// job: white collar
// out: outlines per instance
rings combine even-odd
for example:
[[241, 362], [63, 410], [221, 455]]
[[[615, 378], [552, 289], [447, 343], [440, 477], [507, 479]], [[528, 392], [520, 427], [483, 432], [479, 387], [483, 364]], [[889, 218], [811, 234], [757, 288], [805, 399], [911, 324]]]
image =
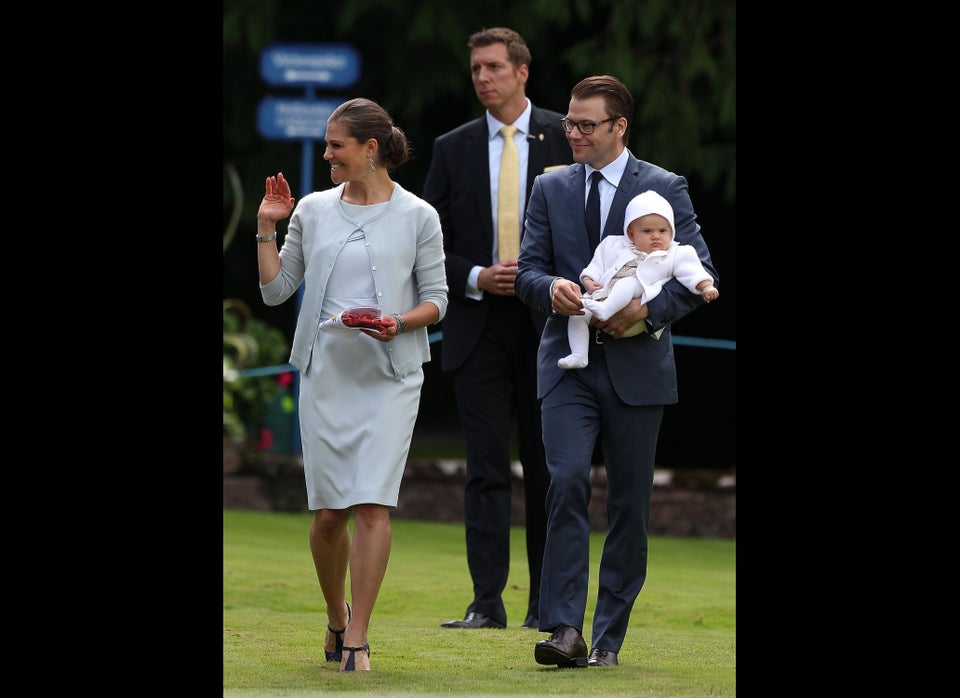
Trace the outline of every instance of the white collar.
[[[528, 97], [526, 100], [526, 106], [524, 110], [513, 123], [521, 134], [529, 134], [530, 130], [529, 126], [532, 106]], [[496, 119], [489, 111], [485, 111], [488, 130], [488, 137], [490, 141], [499, 136], [501, 127], [511, 124], [505, 124]]]

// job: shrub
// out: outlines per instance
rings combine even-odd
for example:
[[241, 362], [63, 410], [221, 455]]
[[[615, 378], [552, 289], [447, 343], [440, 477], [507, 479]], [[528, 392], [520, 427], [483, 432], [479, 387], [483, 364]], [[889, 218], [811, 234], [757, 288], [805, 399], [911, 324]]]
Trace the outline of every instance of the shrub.
[[246, 303], [239, 299], [226, 299], [223, 305], [223, 428], [225, 434], [255, 438], [258, 426], [262, 423], [266, 404], [275, 397], [282, 388], [275, 375], [243, 375], [245, 370], [284, 364], [289, 359], [289, 345], [281, 331], [254, 317]]

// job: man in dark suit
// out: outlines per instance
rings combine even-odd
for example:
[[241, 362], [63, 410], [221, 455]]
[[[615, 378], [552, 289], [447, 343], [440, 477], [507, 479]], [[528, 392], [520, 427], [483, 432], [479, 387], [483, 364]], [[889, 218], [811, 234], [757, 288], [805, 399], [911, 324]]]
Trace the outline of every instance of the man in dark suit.
[[[611, 75], [585, 78], [573, 88], [564, 125], [576, 164], [538, 177], [530, 195], [516, 281], [517, 297], [532, 307], [549, 313], [538, 352], [538, 396], [541, 400], [544, 443], [551, 482], [547, 497], [548, 526], [541, 585], [540, 630], [553, 634], [535, 645], [535, 662], [563, 666], [616, 666], [633, 607], [645, 580], [647, 565], [647, 533], [657, 440], [665, 405], [678, 402], [671, 325], [703, 303], [702, 297], [687, 290], [675, 277], [664, 285], [660, 294], [644, 305], [637, 299], [606, 321], [593, 321], [588, 367], [565, 370], [557, 362], [570, 352], [567, 331], [568, 316], [582, 315], [580, 276], [598, 243], [589, 239], [585, 208], [593, 172], [600, 171], [598, 229], [604, 235], [622, 235], [626, 205], [636, 195], [651, 189], [666, 198], [675, 211], [675, 242], [693, 246], [712, 278], [719, 279], [696, 219], [685, 178], [637, 158], [626, 148], [634, 110], [633, 99], [627, 87]], [[591, 453], [600, 436], [607, 479], [607, 531], [601, 559], [589, 654], [582, 634], [589, 581], [589, 514]]]
[[519, 197], [519, 218], [514, 217], [514, 246], [521, 233], [524, 204], [535, 177], [551, 167], [561, 167], [574, 161], [560, 124], [561, 114], [533, 106], [524, 93], [532, 57], [522, 37], [508, 28], [490, 28], [472, 34], [468, 41], [473, 86], [486, 114], [436, 138], [422, 196], [440, 212], [450, 302], [442, 326], [441, 369], [451, 373], [466, 448], [465, 533], [468, 564], [473, 584], [473, 597], [463, 620], [444, 621], [443, 628], [506, 628], [507, 618], [502, 596], [507, 583], [510, 561], [510, 533], [512, 506], [511, 425], [516, 418], [519, 460], [522, 465], [529, 583], [528, 607], [523, 627], [537, 628], [540, 582], [546, 519], [544, 504], [548, 481], [541, 434], [540, 410], [536, 395], [536, 353], [545, 315], [522, 304], [514, 294], [517, 249], [500, 250], [497, 219], [500, 166], [506, 136], [501, 137], [500, 127], [513, 125], [519, 130], [512, 138], [520, 171], [513, 197]]

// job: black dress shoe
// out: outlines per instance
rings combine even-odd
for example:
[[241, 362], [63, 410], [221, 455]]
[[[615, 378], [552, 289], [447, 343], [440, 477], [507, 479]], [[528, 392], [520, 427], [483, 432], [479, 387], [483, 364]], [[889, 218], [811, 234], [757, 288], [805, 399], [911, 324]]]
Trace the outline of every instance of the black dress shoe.
[[499, 623], [485, 614], [474, 612], [469, 612], [463, 620], [453, 620], [442, 623], [440, 627], [455, 628], [463, 628], [470, 629], [489, 628], [502, 629], [506, 627], [505, 624]]
[[538, 617], [532, 614], [528, 614], [527, 618], [521, 626], [522, 628], [539, 629], [539, 622]]
[[535, 661], [540, 664], [554, 664], [560, 667], [586, 667], [588, 663], [587, 647], [580, 632], [571, 626], [561, 625], [554, 631], [549, 639], [540, 641], [535, 645]]
[[594, 648], [590, 653], [588, 661], [588, 666], [595, 667], [610, 667], [618, 665], [618, 660], [617, 653], [615, 652]]

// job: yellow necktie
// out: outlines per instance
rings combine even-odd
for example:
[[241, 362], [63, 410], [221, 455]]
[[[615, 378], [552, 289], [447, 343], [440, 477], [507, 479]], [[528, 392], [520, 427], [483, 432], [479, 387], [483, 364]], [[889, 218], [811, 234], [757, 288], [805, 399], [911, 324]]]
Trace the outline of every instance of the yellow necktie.
[[512, 135], [518, 130], [515, 126], [505, 126], [499, 129], [504, 141], [500, 165], [498, 193], [498, 253], [500, 261], [518, 258], [520, 239], [519, 202], [519, 161], [517, 148]]

